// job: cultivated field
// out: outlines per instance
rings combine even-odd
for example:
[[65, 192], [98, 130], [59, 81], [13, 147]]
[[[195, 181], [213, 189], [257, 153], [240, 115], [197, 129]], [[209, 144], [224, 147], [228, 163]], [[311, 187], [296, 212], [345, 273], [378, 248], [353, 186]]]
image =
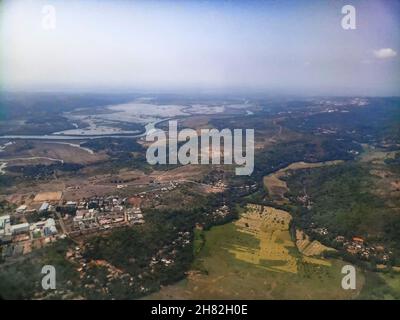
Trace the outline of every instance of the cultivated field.
[[249, 206], [246, 213], [235, 223], [239, 232], [243, 232], [252, 236], [259, 241], [259, 246], [254, 248], [239, 244], [235, 244], [232, 249], [229, 250], [237, 259], [254, 264], [259, 267], [272, 271], [297, 273], [297, 264], [296, 257], [290, 254], [290, 250], [294, 248], [294, 244], [290, 237], [289, 230], [289, 224], [291, 220], [290, 214], [284, 211], [275, 209], [271, 207], [265, 207], [254, 205]]
[[299, 251], [304, 255], [308, 257], [313, 256], [317, 256], [321, 255], [324, 251], [335, 250], [332, 248], [330, 248], [322, 244], [318, 241], [317, 240], [311, 241], [310, 240], [308, 236], [304, 232], [300, 230], [296, 230], [296, 245]]

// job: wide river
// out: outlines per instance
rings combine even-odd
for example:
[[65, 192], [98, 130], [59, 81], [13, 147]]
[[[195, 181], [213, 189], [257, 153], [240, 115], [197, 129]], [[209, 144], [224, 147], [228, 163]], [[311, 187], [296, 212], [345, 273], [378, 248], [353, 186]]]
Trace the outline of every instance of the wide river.
[[97, 135], [64, 135], [60, 134], [38, 135], [6, 135], [0, 136], [0, 139], [13, 139], [36, 140], [73, 140], [96, 139], [109, 137], [116, 138], [136, 138], [144, 136], [151, 130], [154, 129], [157, 124], [170, 120], [171, 119], [162, 119], [157, 121], [149, 123], [145, 126], [145, 132], [140, 133], [132, 135], [126, 134], [119, 134], [111, 135], [113, 134]]

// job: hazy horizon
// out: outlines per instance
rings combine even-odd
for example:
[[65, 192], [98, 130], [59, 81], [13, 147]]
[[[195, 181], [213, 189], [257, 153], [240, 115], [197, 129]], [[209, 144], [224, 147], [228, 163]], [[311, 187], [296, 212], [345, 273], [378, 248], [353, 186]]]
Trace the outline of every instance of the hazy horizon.
[[[3, 1], [0, 5], [0, 34], [2, 45], [0, 49], [1, 89], [8, 91], [130, 92], [245, 93], [286, 94], [312, 96], [322, 95], [341, 96], [357, 95], [370, 96], [400, 96], [400, 3], [395, 1], [279, 1], [247, 2], [217, 1], [101, 1], [18, 1]], [[356, 7], [357, 26], [356, 30], [344, 30], [341, 25], [341, 9], [346, 3]], [[44, 5], [53, 5], [57, 20], [54, 29], [43, 28]]]

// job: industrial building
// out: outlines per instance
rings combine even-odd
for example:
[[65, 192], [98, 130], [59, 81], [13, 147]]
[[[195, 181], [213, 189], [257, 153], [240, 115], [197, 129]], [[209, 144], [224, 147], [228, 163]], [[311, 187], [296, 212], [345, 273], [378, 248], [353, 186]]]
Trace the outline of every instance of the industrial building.
[[27, 232], [29, 232], [29, 223], [22, 223], [20, 224], [12, 225], [10, 228], [12, 236], [13, 235], [15, 235]]

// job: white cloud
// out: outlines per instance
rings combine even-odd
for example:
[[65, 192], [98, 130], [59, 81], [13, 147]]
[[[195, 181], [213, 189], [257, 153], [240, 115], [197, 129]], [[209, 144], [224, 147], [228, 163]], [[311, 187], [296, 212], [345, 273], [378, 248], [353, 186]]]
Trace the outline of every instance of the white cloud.
[[378, 50], [374, 50], [374, 54], [376, 58], [381, 59], [386, 59], [395, 57], [397, 54], [398, 53], [394, 50], [390, 48], [382, 48]]

